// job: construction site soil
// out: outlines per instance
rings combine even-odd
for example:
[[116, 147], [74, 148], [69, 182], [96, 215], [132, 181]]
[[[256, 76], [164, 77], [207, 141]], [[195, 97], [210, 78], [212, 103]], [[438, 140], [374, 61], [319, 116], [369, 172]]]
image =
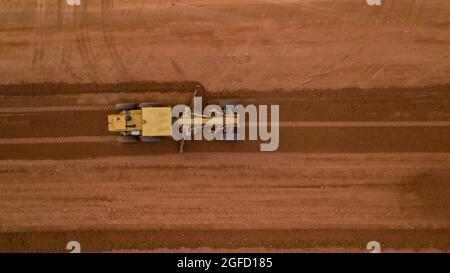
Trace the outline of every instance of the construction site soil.
[[[367, 252], [366, 245], [369, 241], [380, 241], [383, 252], [450, 251], [450, 2], [445, 0], [385, 1], [377, 8], [358, 0], [335, 1], [302, 0], [294, 1], [219, 0], [153, 1], [82, 1], [81, 7], [68, 6], [64, 0], [0, 1], [0, 252], [66, 252], [67, 241], [79, 241], [83, 252], [148, 251], [268, 251], [281, 252], [336, 251]], [[107, 129], [107, 114], [115, 113], [114, 104], [121, 102], [158, 102], [165, 105], [188, 104], [197, 87], [209, 104], [231, 99], [242, 104], [280, 105], [280, 144], [276, 152], [260, 152], [261, 141], [186, 141], [183, 154], [179, 154], [179, 144], [168, 138], [159, 143], [120, 144]]]

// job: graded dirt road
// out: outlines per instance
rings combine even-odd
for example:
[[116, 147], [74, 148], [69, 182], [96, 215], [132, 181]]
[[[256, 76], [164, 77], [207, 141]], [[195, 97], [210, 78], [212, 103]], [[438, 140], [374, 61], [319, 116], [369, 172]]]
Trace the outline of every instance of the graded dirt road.
[[[178, 144], [169, 139], [156, 143], [123, 145], [115, 142], [113, 135], [106, 133], [105, 115], [116, 111], [107, 109], [119, 101], [138, 101], [188, 102], [196, 83], [184, 83], [185, 91], [175, 90], [177, 83], [155, 92], [155, 84], [147, 84], [148, 92], [133, 91], [132, 84], [115, 88], [84, 86], [34, 85], [34, 94], [27, 94], [21, 85], [2, 91], [16, 94], [4, 96], [0, 105], [0, 127], [3, 133], [0, 139], [0, 199], [1, 217], [0, 250], [5, 251], [65, 251], [65, 244], [71, 240], [79, 240], [85, 251], [312, 251], [365, 251], [365, 243], [374, 240], [380, 241], [385, 251], [448, 251], [450, 231], [450, 144], [450, 99], [448, 86], [411, 89], [313, 91], [291, 92], [239, 92], [238, 99], [241, 103], [280, 104], [280, 148], [274, 153], [259, 152], [259, 141], [227, 142], [188, 142], [185, 147], [186, 154], [178, 154]], [[207, 93], [208, 102], [215, 103], [235, 94]]]
[[[67, 241], [80, 241], [83, 251], [346, 251], [365, 252], [368, 241], [380, 241], [383, 251], [450, 251], [450, 2], [446, 0], [383, 0], [380, 7], [368, 6], [365, 0], [272, 0], [188, 0], [184, 1], [102, 0], [83, 1], [80, 7], [67, 6], [65, 0], [44, 0], [26, 1], [0, 0], [0, 252], [45, 251], [66, 252]], [[159, 143], [120, 145], [106, 130], [106, 116], [114, 111], [114, 103], [128, 101], [155, 101], [170, 105], [189, 102], [197, 84], [206, 87], [208, 103], [231, 98], [243, 104], [280, 104], [280, 146], [275, 153], [262, 153], [259, 141], [227, 142], [188, 142], [184, 154], [178, 154], [178, 144], [169, 139]]]

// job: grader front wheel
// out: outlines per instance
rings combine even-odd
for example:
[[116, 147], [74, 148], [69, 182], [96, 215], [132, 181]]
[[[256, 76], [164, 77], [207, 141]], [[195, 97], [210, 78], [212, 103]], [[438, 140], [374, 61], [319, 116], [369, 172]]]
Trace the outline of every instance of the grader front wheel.
[[144, 136], [140, 136], [139, 138], [140, 142], [149, 143], [154, 142], [158, 142], [162, 141], [162, 138], [160, 137]]

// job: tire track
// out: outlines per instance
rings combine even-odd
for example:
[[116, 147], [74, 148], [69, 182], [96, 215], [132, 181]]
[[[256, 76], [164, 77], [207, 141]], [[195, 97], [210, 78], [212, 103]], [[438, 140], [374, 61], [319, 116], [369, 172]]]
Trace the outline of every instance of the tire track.
[[[447, 142], [449, 131], [448, 127], [423, 130], [423, 128], [375, 128], [370, 131], [366, 128], [291, 128], [287, 130], [280, 130], [280, 147], [273, 153], [282, 154], [290, 154], [294, 153], [307, 154], [315, 153], [330, 154], [352, 153], [377, 154], [398, 154], [409, 153], [420, 154], [424, 153], [431, 154], [446, 154], [450, 152]], [[90, 134], [91, 130], [80, 132], [77, 128], [60, 119], [60, 124], [65, 124], [66, 128], [61, 127], [57, 130], [47, 130], [39, 135], [19, 134], [12, 135], [0, 139], [0, 159], [36, 159], [41, 160], [47, 158], [59, 159], [94, 158], [109, 156], [121, 156], [179, 154], [179, 144], [169, 138], [165, 138], [159, 143], [147, 143], [121, 144], [116, 142], [116, 135], [107, 133], [106, 124], [96, 123], [95, 134]], [[212, 154], [221, 153], [259, 153], [261, 141], [255, 141], [249, 140], [232, 142], [222, 141], [203, 141], [188, 141], [184, 148], [185, 153], [189, 154], [208, 153]], [[64, 135], [60, 135], [60, 130], [64, 130]], [[67, 142], [66, 146], [58, 145]], [[82, 124], [83, 120], [76, 123]]]
[[[239, 62], [234, 58], [239, 58], [247, 52], [249, 47], [258, 43], [264, 33], [270, 30], [273, 26], [273, 19], [269, 16], [265, 16], [270, 13], [270, 5], [269, 8], [265, 8], [262, 12], [262, 17], [260, 23], [257, 28], [252, 34], [252, 35], [245, 39], [245, 42], [241, 45], [235, 48], [231, 54], [227, 55], [228, 59], [228, 64], [224, 64], [221, 71], [215, 76], [214, 82], [225, 82], [229, 81], [229, 78], [233, 71], [239, 66]], [[255, 76], [261, 78], [264, 77], [265, 70], [259, 74]], [[180, 43], [184, 42], [180, 39], [179, 39]]]
[[113, 5], [113, 0], [102, 0], [101, 14], [103, 33], [104, 40], [108, 54], [112, 60], [114, 69], [118, 72], [118, 74], [126, 78], [129, 78], [128, 70], [125, 65], [116, 48], [115, 43], [109, 24], [109, 18], [112, 11]]
[[50, 137], [28, 138], [12, 138], [0, 139], [0, 145], [26, 145], [47, 144], [56, 144], [79, 143], [99, 143], [112, 142], [116, 142], [116, 136], [76, 136], [74, 137]]
[[[450, 121], [328, 121], [282, 121], [278, 123], [280, 127], [305, 128], [372, 128], [395, 127], [418, 127], [422, 128], [429, 127], [450, 127]], [[251, 126], [256, 126], [253, 124], [248, 124]]]
[[[0, 2], [0, 14], [1, 14], [8, 11], [8, 7], [9, 8], [12, 1], [13, 0], [4, 0], [4, 2]], [[1, 38], [0, 41], [0, 60], [4, 58], [3, 52], [7, 51], [6, 50], [6, 46], [3, 43], [3, 39], [5, 38]], [[0, 30], [5, 31], [7, 30], [7, 28], [3, 29], [3, 28]]]
[[99, 77], [99, 69], [97, 65], [93, 60], [93, 57], [91, 51], [92, 47], [89, 41], [89, 33], [85, 21], [87, 18], [87, 6], [85, 2], [84, 7], [84, 12], [82, 13], [78, 12], [78, 7], [76, 6], [73, 7], [73, 20], [76, 37], [75, 39], [77, 47], [81, 57], [83, 66], [86, 71], [86, 74], [89, 80], [93, 82], [102, 82]]
[[64, 0], [58, 0], [57, 15], [57, 25], [60, 30], [63, 26], [63, 16], [64, 4]]
[[[133, 229], [126, 226], [122, 228], [108, 229], [108, 225], [88, 226], [92, 229], [60, 230], [42, 230], [36, 231], [30, 228], [25, 231], [8, 230], [0, 233], [0, 252], [61, 252], [61, 245], [67, 244], [67, 238], [78, 238], [86, 252], [127, 252], [134, 253], [141, 252], [145, 253], [152, 252], [176, 252], [180, 253], [187, 252], [247, 252], [252, 253], [273, 252], [335, 252], [364, 253], [368, 250], [363, 248], [361, 242], [366, 242], [368, 238], [378, 238], [383, 244], [383, 251], [402, 252], [423, 252], [450, 251], [447, 243], [449, 228], [408, 228], [387, 228], [369, 229], [358, 226], [351, 228], [320, 228], [282, 229], [278, 228], [242, 229], [237, 228], [231, 229], [189, 227], [182, 229], [178, 227], [160, 228]], [[180, 219], [180, 211], [167, 210], [167, 215]], [[64, 227], [71, 227], [79, 222], [66, 220]], [[84, 214], [91, 211], [92, 206], [80, 212]], [[190, 206], [184, 204], [184, 207], [193, 210]], [[315, 199], [320, 205], [321, 199]], [[239, 217], [247, 217], [244, 213]], [[339, 200], [338, 205], [345, 201]], [[145, 219], [139, 214], [139, 219]], [[268, 213], [261, 217], [268, 217]], [[316, 195], [310, 198], [318, 198]], [[16, 242], [28, 242], [20, 244]], [[234, 213], [230, 212], [227, 217]]]
[[[63, 42], [61, 50], [60, 69], [73, 78], [77, 80], [83, 80], [78, 76], [77, 76], [73, 70], [72, 65], [72, 46], [74, 33], [72, 28], [65, 29], [65, 12], [64, 12], [66, 5], [66, 0], [58, 0], [58, 16], [57, 21], [58, 27], [63, 37]], [[72, 13], [72, 17], [70, 18], [69, 25], [73, 25], [74, 18]]]
[[[302, 3], [299, 6], [306, 11], [318, 15], [323, 16], [329, 19], [345, 18], [345, 22], [349, 22], [362, 25], [363, 29], [360, 31], [357, 39], [362, 40], [362, 37], [370, 31], [373, 25], [374, 21], [378, 16], [377, 11], [370, 7], [366, 3], [362, 4], [358, 12], [349, 14], [350, 13], [337, 11], [333, 7], [335, 6], [325, 8], [319, 7], [315, 4], [311, 4]], [[330, 68], [325, 71], [317, 72], [311, 72], [303, 76], [298, 79], [298, 85], [302, 86], [311, 82], [316, 78], [327, 75], [344, 67], [351, 61], [353, 56], [360, 56], [365, 49], [365, 45], [360, 45], [352, 43], [347, 52], [349, 52], [338, 61], [330, 65]], [[368, 68], [364, 68], [359, 73], [361, 76]], [[368, 16], [364, 12], [369, 9]]]
[[[378, 6], [372, 6], [373, 9], [377, 11], [380, 11], [378, 15], [377, 14], [377, 19], [380, 19], [380, 25], [385, 25], [389, 24], [389, 19], [393, 18], [392, 17], [391, 14], [392, 14], [395, 8], [395, 6], [394, 1], [390, 0], [384, 0], [386, 1], [382, 2], [381, 6], [377, 7]], [[399, 18], [400, 16], [401, 18], [401, 14], [397, 14]]]
[[31, 64], [32, 70], [40, 74], [43, 69], [43, 62], [45, 54], [45, 46], [46, 42], [42, 40], [44, 35], [43, 29], [46, 25], [47, 21], [46, 10], [45, 0], [36, 0], [36, 17], [35, 17], [37, 24], [36, 28], [35, 35], [33, 46], [34, 50], [33, 51], [32, 63]]
[[62, 33], [64, 38], [62, 48], [61, 54], [60, 65], [63, 71], [68, 72], [69, 69], [68, 64], [70, 63], [71, 55], [71, 43], [67, 40], [70, 40], [71, 35], [66, 35], [66, 31], [64, 29], [64, 4], [65, 0], [58, 0], [58, 13], [57, 24], [59, 29]]
[[[369, 6], [365, 4], [360, 10], [361, 13], [367, 9], [370, 9], [366, 18], [362, 23], [363, 28], [359, 35], [358, 39], [363, 42], [363, 37], [372, 31], [372, 29], [376, 24], [384, 25], [386, 20], [386, 16], [381, 11], [380, 7], [374, 6]], [[365, 75], [370, 75], [370, 79], [374, 79], [382, 72], [385, 67], [384, 65], [378, 65], [373, 63], [361, 68], [357, 74], [357, 78], [364, 78]], [[349, 50], [349, 57], [357, 56], [362, 56], [367, 46], [371, 46], [367, 42], [360, 45], [356, 44], [352, 44], [351, 49]], [[351, 62], [351, 58], [346, 58], [339, 64], [335, 64], [334, 70], [336, 70]], [[392, 9], [392, 2], [389, 3], [389, 8]], [[384, 2], [382, 7], [385, 8], [385, 4]]]
[[[406, 167], [413, 162], [420, 163], [421, 168], [426, 169], [435, 166], [439, 169], [446, 167], [450, 164], [450, 153], [393, 153], [385, 152], [377, 153], [291, 153], [282, 156], [287, 160], [292, 162], [299, 160], [308, 161], [313, 168], [321, 168], [325, 165], [315, 165], [315, 161], [338, 161], [345, 165], [347, 161], [355, 161], [359, 168], [363, 169], [364, 167], [357, 163], [363, 160], [369, 160], [379, 167], [392, 168], [386, 161], [393, 161]], [[192, 167], [209, 167], [236, 166], [236, 164], [245, 164], [249, 166], [258, 166], [260, 163], [248, 159], [263, 158], [266, 162], [271, 162], [280, 156], [274, 153], [249, 152], [235, 153], [224, 153], [217, 154], [199, 153], [204, 156], [188, 154], [183, 155], [191, 159], [184, 162], [183, 166]], [[179, 156], [178, 154], [168, 154], [164, 155], [158, 155], [158, 160], [144, 155], [124, 156], [112, 162], [107, 158], [94, 159], [100, 165], [105, 165], [117, 167], [126, 167], [131, 163], [136, 167], [156, 167], [164, 165], [170, 166]], [[19, 167], [32, 167], [36, 166], [41, 167], [47, 166], [48, 161], [42, 161], [30, 162], [25, 160], [12, 162], [0, 160], [0, 166], [4, 169], [13, 165]], [[205, 155], [214, 158], [215, 165], [209, 161], [201, 160]], [[70, 161], [76, 164], [83, 164], [84, 160], [75, 159]], [[54, 165], [65, 164], [53, 160]], [[236, 158], [236, 155], [243, 155], [242, 157]], [[310, 166], [304, 166], [306, 169]]]
[[0, 113], [35, 113], [56, 112], [70, 112], [93, 111], [104, 111], [113, 110], [116, 108], [112, 105], [104, 105], [102, 106], [55, 106], [33, 107], [0, 107]]
[[2, 0], [3, 2], [4, 3], [0, 3], [0, 11], [6, 10], [10, 7], [12, 2], [14, 1], [12, 0]]
[[414, 12], [417, 6], [417, 0], [413, 0], [409, 2], [407, 8], [404, 9], [405, 13], [404, 19], [403, 23], [410, 24], [410, 25], [414, 23]]
[[416, 6], [417, 6], [417, 12], [414, 18], [416, 25], [420, 25], [421, 24], [421, 20], [422, 14], [423, 14], [425, 9], [426, 9], [426, 5], [424, 0], [417, 0], [418, 2]]
[[[128, 57], [127, 59], [129, 67], [134, 67], [139, 70], [145, 69], [146, 65], [151, 64], [152, 55], [154, 50], [149, 46], [146, 51], [142, 51], [134, 50], [128, 53]], [[137, 13], [136, 16], [136, 21], [135, 25], [143, 25], [142, 21], [146, 3], [146, 0], [139, 0], [136, 4]], [[134, 36], [130, 36], [131, 40], [132, 38], [131, 43], [139, 43], [139, 40]]]
[[299, 4], [302, 9], [311, 13], [311, 14], [318, 15], [331, 19], [341, 18], [349, 22], [357, 24], [360, 23], [360, 18], [356, 16], [352, 13], [340, 11], [336, 10], [335, 6], [335, 2], [331, 7], [328, 7], [324, 8], [316, 4], [300, 3], [302, 4]]

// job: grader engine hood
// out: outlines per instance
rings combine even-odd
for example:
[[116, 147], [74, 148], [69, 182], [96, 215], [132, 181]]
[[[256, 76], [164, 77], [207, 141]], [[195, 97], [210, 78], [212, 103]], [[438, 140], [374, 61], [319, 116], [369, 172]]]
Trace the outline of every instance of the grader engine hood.
[[170, 107], [155, 107], [153, 108], [142, 108], [142, 136], [172, 136], [172, 112]]

